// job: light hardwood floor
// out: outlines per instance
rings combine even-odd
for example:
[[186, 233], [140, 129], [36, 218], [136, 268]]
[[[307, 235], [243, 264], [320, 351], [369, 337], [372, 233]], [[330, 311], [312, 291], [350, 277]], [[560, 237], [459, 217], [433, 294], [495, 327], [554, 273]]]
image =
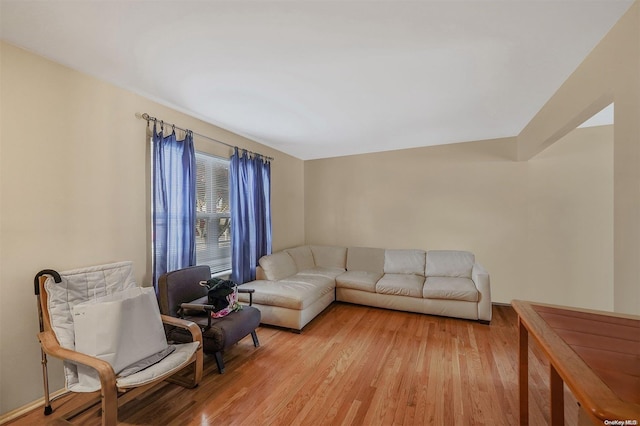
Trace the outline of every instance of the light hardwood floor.
[[[517, 316], [510, 306], [494, 306], [492, 325], [484, 325], [477, 322], [385, 310], [335, 302], [299, 334], [270, 327], [259, 327], [260, 348], [254, 348], [250, 338], [244, 339], [225, 354], [226, 374], [218, 375], [213, 357], [206, 356], [204, 379], [196, 389], [185, 389], [173, 384], [162, 385], [158, 390], [119, 409], [119, 421], [127, 425], [393, 425], [518, 425], [517, 344]], [[530, 425], [548, 425], [548, 366], [542, 361], [534, 344], [530, 342]], [[46, 418], [39, 409], [9, 424], [44, 424], [75, 403], [80, 398], [76, 395], [53, 402], [54, 413]], [[565, 389], [566, 425], [577, 425], [578, 408], [572, 395]], [[97, 411], [74, 419], [75, 424], [100, 425]]]

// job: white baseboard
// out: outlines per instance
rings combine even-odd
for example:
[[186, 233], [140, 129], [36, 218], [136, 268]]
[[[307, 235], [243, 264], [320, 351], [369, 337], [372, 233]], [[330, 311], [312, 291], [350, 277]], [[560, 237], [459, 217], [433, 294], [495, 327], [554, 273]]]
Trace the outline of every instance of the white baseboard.
[[[44, 397], [16, 409], [1, 415], [0, 416], [0, 425], [7, 423], [20, 417], [39, 407], [44, 407]], [[50, 402], [57, 398], [69, 392], [65, 389], [61, 389], [51, 393], [50, 396]]]

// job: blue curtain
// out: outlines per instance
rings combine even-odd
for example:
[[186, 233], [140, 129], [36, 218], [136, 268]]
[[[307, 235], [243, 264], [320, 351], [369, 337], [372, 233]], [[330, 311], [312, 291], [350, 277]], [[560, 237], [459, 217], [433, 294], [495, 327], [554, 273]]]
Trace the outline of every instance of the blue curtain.
[[154, 123], [153, 134], [153, 238], [153, 251], [154, 255], [153, 270], [153, 282], [156, 287], [158, 278], [164, 273], [189, 266], [195, 265], [195, 220], [196, 216], [195, 185], [196, 165], [192, 131], [188, 131], [183, 141], [177, 141], [175, 130], [169, 135], [164, 137], [162, 126], [158, 134]]
[[235, 148], [230, 163], [231, 238], [232, 254], [232, 280], [239, 284], [254, 280], [256, 275], [256, 266], [260, 257], [271, 253], [272, 236], [271, 231], [270, 200], [270, 163], [257, 155], [252, 158], [245, 152], [240, 156], [237, 148]]

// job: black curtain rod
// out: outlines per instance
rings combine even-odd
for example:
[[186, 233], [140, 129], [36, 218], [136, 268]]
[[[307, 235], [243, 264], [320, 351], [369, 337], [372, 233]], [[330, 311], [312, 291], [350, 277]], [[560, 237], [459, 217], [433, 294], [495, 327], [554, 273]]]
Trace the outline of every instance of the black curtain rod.
[[190, 132], [202, 138], [208, 139], [213, 142], [221, 144], [231, 148], [237, 148], [240, 150], [246, 151], [249, 154], [258, 156], [270, 161], [274, 161], [274, 158], [255, 152], [226, 143], [215, 139], [205, 135], [194, 132], [190, 130], [179, 127], [174, 124], [166, 122], [150, 116], [146, 113], [135, 113], [136, 117], [147, 121], [148, 124], [151, 120], [155, 123], [160, 123], [173, 129], [177, 129], [186, 132]]

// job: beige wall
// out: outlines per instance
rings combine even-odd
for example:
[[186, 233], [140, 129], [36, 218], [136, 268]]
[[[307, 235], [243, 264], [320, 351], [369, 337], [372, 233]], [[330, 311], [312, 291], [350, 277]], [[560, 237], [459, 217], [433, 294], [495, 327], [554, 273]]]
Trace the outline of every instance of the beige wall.
[[556, 141], [569, 130], [612, 101], [615, 103], [614, 144], [614, 309], [618, 312], [640, 314], [640, 2], [636, 1], [627, 12], [532, 120], [518, 137], [518, 158], [524, 160], [530, 159], [543, 149]]
[[[133, 260], [138, 282], [148, 285], [149, 206], [146, 123], [134, 117], [136, 112], [144, 112], [217, 139], [275, 157], [272, 167], [274, 249], [300, 244], [304, 241], [304, 225], [303, 162], [165, 107], [136, 95], [3, 43], [1, 47], [0, 174], [0, 413], [4, 413], [42, 397], [39, 345], [36, 339], [38, 327], [33, 278], [40, 269], [51, 268], [61, 270], [125, 259]], [[228, 156], [229, 149], [195, 138], [198, 149]], [[54, 360], [52, 364], [51, 389], [56, 390], [63, 386], [60, 364]]]
[[[147, 145], [143, 121], [134, 118], [135, 112], [145, 112], [212, 137], [276, 157], [272, 173], [274, 250], [306, 243], [392, 247], [471, 249], [492, 273], [494, 300], [506, 302], [515, 297], [596, 308], [609, 309], [612, 297], [616, 311], [640, 313], [640, 83], [640, 6], [637, 2], [517, 138], [506, 139], [341, 158], [303, 162], [160, 105], [149, 100], [2, 43], [0, 50], [0, 414], [42, 397], [39, 350], [35, 337], [38, 327], [32, 284], [34, 273], [43, 268], [64, 269], [122, 259], [133, 259], [140, 283], [148, 283], [148, 184]], [[614, 171], [607, 169], [608, 150], [597, 143], [590, 149], [560, 143], [541, 152], [610, 101], [615, 101]], [[590, 188], [608, 200], [612, 195], [590, 178], [605, 178], [613, 173], [613, 225], [607, 222], [607, 209], [583, 209]], [[59, 363], [52, 362], [52, 390], [63, 386]], [[196, 140], [197, 147], [224, 156], [218, 146]], [[610, 261], [607, 232], [613, 226], [615, 255]], [[613, 268], [615, 278], [613, 290], [606, 284]], [[598, 175], [572, 178], [588, 169]], [[583, 248], [600, 244], [597, 254]], [[570, 207], [558, 203], [571, 201]]]
[[613, 125], [585, 129], [576, 129], [532, 159], [527, 162], [528, 182], [526, 190], [528, 201], [526, 222], [527, 232], [526, 246], [521, 251], [527, 254], [527, 264], [521, 275], [528, 278], [518, 284], [515, 296], [523, 299], [609, 311], [613, 309]]
[[390, 248], [449, 249], [471, 250], [491, 274], [493, 301], [507, 303], [516, 298], [596, 309], [612, 309], [612, 203], [613, 193], [612, 126], [576, 130], [529, 162], [514, 162], [515, 138], [510, 138], [309, 161], [305, 162], [305, 223], [307, 243], [366, 246]]

